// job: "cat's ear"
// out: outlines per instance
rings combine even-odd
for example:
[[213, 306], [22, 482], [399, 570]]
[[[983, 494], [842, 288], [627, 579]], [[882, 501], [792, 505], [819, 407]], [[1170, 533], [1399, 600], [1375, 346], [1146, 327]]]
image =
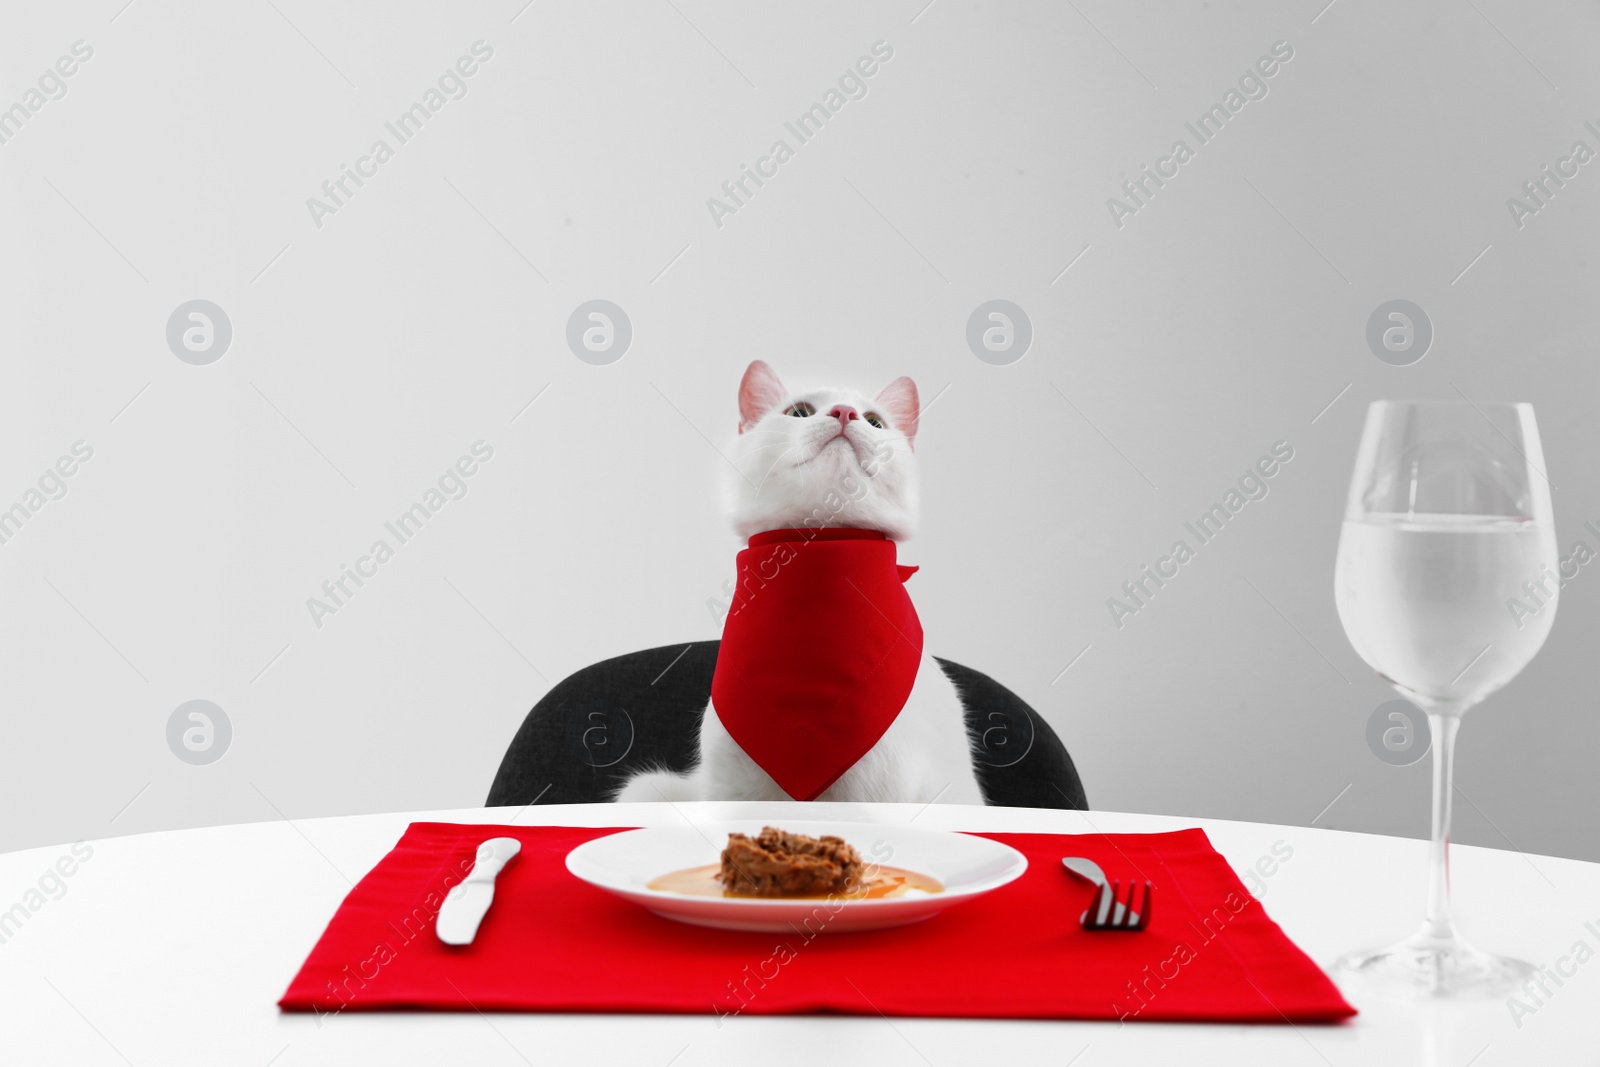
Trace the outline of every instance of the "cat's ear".
[[739, 406], [740, 414], [739, 433], [743, 433], [754, 426], [761, 418], [782, 404], [787, 395], [787, 391], [773, 369], [765, 361], [755, 360], [748, 367], [742, 379], [739, 392]]
[[909, 447], [914, 451], [916, 434], [920, 415], [920, 405], [916, 385], [910, 377], [903, 376], [894, 380], [881, 391], [876, 400], [888, 415], [892, 426], [903, 433]]

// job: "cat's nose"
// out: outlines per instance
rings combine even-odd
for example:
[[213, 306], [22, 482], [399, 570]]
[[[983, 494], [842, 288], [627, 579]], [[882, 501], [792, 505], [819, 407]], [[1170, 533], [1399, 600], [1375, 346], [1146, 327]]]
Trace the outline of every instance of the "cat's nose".
[[847, 405], [836, 405], [829, 410], [828, 415], [838, 419], [842, 430], [849, 421], [860, 419], [859, 413], [854, 407]]

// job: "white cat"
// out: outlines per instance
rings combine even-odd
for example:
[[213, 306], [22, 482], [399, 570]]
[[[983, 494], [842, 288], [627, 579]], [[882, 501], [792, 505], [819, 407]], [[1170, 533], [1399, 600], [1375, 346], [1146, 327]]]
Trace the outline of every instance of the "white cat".
[[[755, 360], [746, 370], [739, 390], [740, 431], [730, 458], [738, 473], [728, 481], [732, 526], [742, 540], [767, 530], [836, 527], [877, 530], [898, 543], [914, 535], [916, 524], [918, 479], [914, 446], [920, 411], [917, 389], [909, 377], [899, 377], [873, 399], [847, 388], [790, 393], [767, 363]], [[983, 803], [964, 714], [955, 688], [932, 657], [924, 654], [906, 705], [876, 744], [816, 799], [824, 801]], [[698, 764], [686, 775], [654, 770], [633, 777], [616, 796], [619, 801], [792, 799], [736, 744], [709, 703], [701, 727]], [[858, 604], [841, 604], [841, 610], [870, 612], [877, 609], [864, 599]]]

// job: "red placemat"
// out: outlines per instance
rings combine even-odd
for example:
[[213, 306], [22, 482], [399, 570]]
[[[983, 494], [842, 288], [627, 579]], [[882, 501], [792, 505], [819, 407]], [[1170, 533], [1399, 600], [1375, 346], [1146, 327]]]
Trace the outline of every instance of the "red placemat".
[[[1336, 1020], [1355, 1014], [1326, 976], [1282, 933], [1198, 829], [1151, 835], [984, 834], [1026, 853], [1030, 867], [1019, 880], [916, 925], [881, 931], [804, 935], [711, 930], [666, 920], [577, 879], [565, 869], [565, 855], [580, 843], [619, 829], [413, 823], [390, 853], [350, 892], [278, 1004], [286, 1011], [437, 1010], [755, 1014], [826, 1012], [899, 1016], [1311, 1022]], [[495, 900], [472, 945], [455, 949], [437, 941], [432, 925], [445, 894], [472, 866], [477, 842], [496, 836], [516, 837], [524, 847], [498, 878]], [[1150, 927], [1141, 934], [1088, 933], [1076, 921], [1094, 890], [1065, 873], [1059, 861], [1065, 854], [1094, 858], [1112, 878], [1146, 877], [1156, 885]]]

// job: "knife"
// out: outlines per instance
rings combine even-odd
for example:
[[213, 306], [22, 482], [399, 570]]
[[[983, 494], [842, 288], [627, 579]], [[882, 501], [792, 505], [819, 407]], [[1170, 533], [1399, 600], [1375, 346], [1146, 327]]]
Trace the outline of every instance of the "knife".
[[[1092, 860], [1082, 857], [1064, 857], [1062, 861], [1065, 868], [1071, 873], [1099, 887], [1103, 894], [1108, 881], [1101, 867]], [[1113, 901], [1113, 921], [1121, 926], [1122, 917], [1127, 910], [1125, 905], [1120, 901]], [[1132, 912], [1130, 922], [1136, 925], [1139, 920], [1139, 913]], [[1102, 898], [1097, 895], [1095, 903], [1101, 902]], [[1084, 916], [1089, 915], [1086, 909]]]
[[478, 848], [474, 867], [464, 881], [451, 889], [440, 909], [436, 924], [437, 937], [445, 944], [466, 945], [473, 941], [479, 926], [493, 899], [495, 879], [506, 864], [520, 852], [521, 843], [515, 838], [501, 837], [484, 841]]

